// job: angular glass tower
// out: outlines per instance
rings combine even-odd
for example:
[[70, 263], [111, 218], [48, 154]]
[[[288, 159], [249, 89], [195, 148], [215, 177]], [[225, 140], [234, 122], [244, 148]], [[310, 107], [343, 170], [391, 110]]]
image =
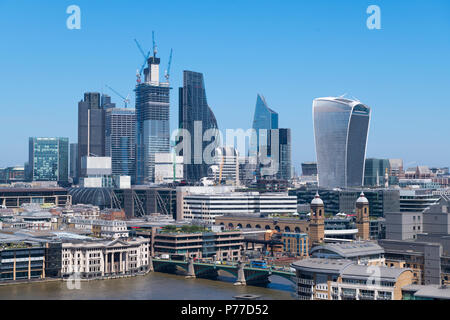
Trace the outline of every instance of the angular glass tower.
[[[270, 147], [270, 139], [268, 139], [269, 131], [273, 129], [278, 129], [278, 113], [269, 108], [263, 96], [259, 94], [257, 96], [256, 106], [254, 116], [253, 124], [252, 128], [256, 131], [256, 141], [254, 138], [251, 145], [251, 153], [249, 154], [254, 154], [255, 150], [258, 154], [260, 150], [259, 148], [260, 144]], [[260, 143], [260, 138], [265, 140]]]
[[69, 146], [69, 138], [47, 138], [29, 137], [29, 153], [30, 177], [32, 181], [57, 181], [64, 184], [68, 182]]
[[170, 87], [168, 82], [164, 83], [159, 81], [159, 69], [160, 59], [153, 56], [147, 60], [148, 67], [144, 69], [145, 79], [144, 83], [138, 83], [135, 90], [136, 96], [136, 184], [147, 184], [155, 181], [154, 173], [155, 169], [155, 153], [166, 153], [170, 152], [170, 137], [169, 116], [170, 102], [169, 97]]
[[[187, 130], [190, 134], [190, 148], [183, 148], [183, 154], [185, 163], [184, 168], [185, 179], [194, 182], [198, 181], [202, 178], [208, 176], [208, 169], [209, 165], [205, 162], [202, 155], [206, 147], [212, 143], [211, 141], [203, 141], [202, 137], [207, 129], [218, 129], [217, 121], [211, 109], [208, 105], [206, 95], [203, 74], [191, 71], [183, 71], [183, 87], [179, 89], [179, 128]], [[212, 150], [219, 146], [219, 141], [213, 141], [215, 145]], [[196, 146], [195, 140], [202, 141]], [[186, 152], [192, 153], [188, 156]]]
[[371, 111], [370, 107], [367, 106], [358, 101], [342, 98], [328, 97], [326, 98], [318, 98], [313, 101], [313, 119], [316, 150], [319, 183], [319, 187], [332, 188], [361, 187], [363, 184], [365, 157]]

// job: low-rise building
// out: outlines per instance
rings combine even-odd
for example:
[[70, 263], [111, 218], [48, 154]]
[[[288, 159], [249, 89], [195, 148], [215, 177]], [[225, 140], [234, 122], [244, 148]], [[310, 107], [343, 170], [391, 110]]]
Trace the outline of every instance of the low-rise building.
[[150, 256], [149, 245], [149, 239], [137, 238], [132, 240], [124, 240], [118, 239], [111, 241], [67, 242], [62, 244], [62, 278], [68, 278], [71, 276], [79, 276], [80, 279], [87, 279], [107, 277], [111, 276], [145, 274], [149, 269], [149, 260]]
[[376, 265], [385, 266], [384, 249], [375, 242], [367, 241], [356, 241], [349, 243], [336, 243], [324, 244], [313, 247], [310, 252], [310, 256], [313, 258], [342, 259], [354, 261], [356, 264], [367, 265]]
[[217, 260], [238, 261], [241, 257], [241, 252], [244, 248], [242, 231], [225, 231], [223, 232], [215, 232], [175, 233], [161, 232], [156, 233], [152, 241], [153, 253], [158, 254], [181, 255], [186, 257], [203, 258], [214, 258]]
[[357, 265], [354, 261], [341, 259], [332, 259], [310, 258], [294, 262], [291, 267], [295, 269], [297, 286], [296, 291], [297, 297], [302, 300], [402, 300], [402, 287], [411, 284], [412, 280], [411, 270], [402, 268], [392, 268], [380, 266]]

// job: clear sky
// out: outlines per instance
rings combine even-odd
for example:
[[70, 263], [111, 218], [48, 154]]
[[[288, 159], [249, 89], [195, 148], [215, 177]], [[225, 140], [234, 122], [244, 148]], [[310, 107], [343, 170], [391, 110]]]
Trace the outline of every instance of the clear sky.
[[[151, 33], [154, 29], [163, 71], [167, 65], [170, 48], [174, 50], [171, 74], [171, 130], [175, 129], [178, 121], [178, 88], [182, 83], [182, 70], [202, 71], [205, 79], [208, 101], [216, 116], [220, 128], [251, 128], [257, 93], [263, 94], [270, 107], [279, 113], [280, 127], [292, 128], [293, 162], [297, 169], [301, 162], [315, 160], [312, 119], [312, 100], [317, 97], [347, 95], [356, 97], [373, 109], [366, 157], [404, 158], [405, 166], [425, 165], [436, 166], [450, 166], [450, 13], [450, 0], [407, 1], [355, 0], [268, 1], [264, 0], [119, 1], [85, 0], [0, 0], [0, 167], [25, 163], [28, 157], [28, 136], [63, 136], [77, 142], [77, 104], [87, 90], [109, 93], [120, 107], [122, 102], [104, 86], [109, 85], [125, 95], [130, 93], [133, 107], [136, 69], [144, 62], [133, 40], [137, 38], [147, 51], [152, 45]], [[81, 8], [81, 30], [68, 30], [66, 8], [73, 3]], [[379, 5], [381, 12], [381, 30], [369, 30], [366, 25], [368, 5]]]

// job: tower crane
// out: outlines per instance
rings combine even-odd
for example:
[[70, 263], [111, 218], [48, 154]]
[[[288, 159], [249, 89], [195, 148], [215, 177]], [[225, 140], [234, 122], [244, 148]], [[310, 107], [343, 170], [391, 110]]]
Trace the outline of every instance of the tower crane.
[[140, 69], [141, 70], [137, 70], [136, 77], [137, 75], [137, 82], [140, 83], [141, 81], [141, 76], [147, 62], [148, 58], [149, 58], [151, 53], [150, 50], [146, 55], [145, 53], [138, 41], [135, 38], [134, 40], [139, 50], [143, 56], [145, 60]]
[[124, 104], [125, 106], [123, 107], [127, 108], [129, 101], [130, 103], [129, 97], [129, 93], [126, 98], [122, 96], [122, 95], [112, 88], [110, 86], [106, 85], [104, 85], [108, 88], [121, 98], [122, 98], [123, 102], [124, 100]]
[[173, 49], [171, 49], [169, 58], [168, 67], [166, 71], [165, 72], [165, 77], [167, 82], [169, 82], [170, 72], [171, 65], [172, 59]]

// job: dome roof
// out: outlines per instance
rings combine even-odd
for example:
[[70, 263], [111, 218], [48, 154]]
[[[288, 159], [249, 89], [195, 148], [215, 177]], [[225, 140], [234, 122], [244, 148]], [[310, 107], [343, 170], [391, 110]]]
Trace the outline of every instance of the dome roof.
[[357, 199], [356, 203], [364, 204], [368, 204], [369, 203], [367, 198], [365, 196], [363, 192], [361, 192], [360, 197]]
[[318, 193], [319, 192], [317, 192], [313, 200], [312, 199], [311, 205], [324, 205], [324, 204]]

